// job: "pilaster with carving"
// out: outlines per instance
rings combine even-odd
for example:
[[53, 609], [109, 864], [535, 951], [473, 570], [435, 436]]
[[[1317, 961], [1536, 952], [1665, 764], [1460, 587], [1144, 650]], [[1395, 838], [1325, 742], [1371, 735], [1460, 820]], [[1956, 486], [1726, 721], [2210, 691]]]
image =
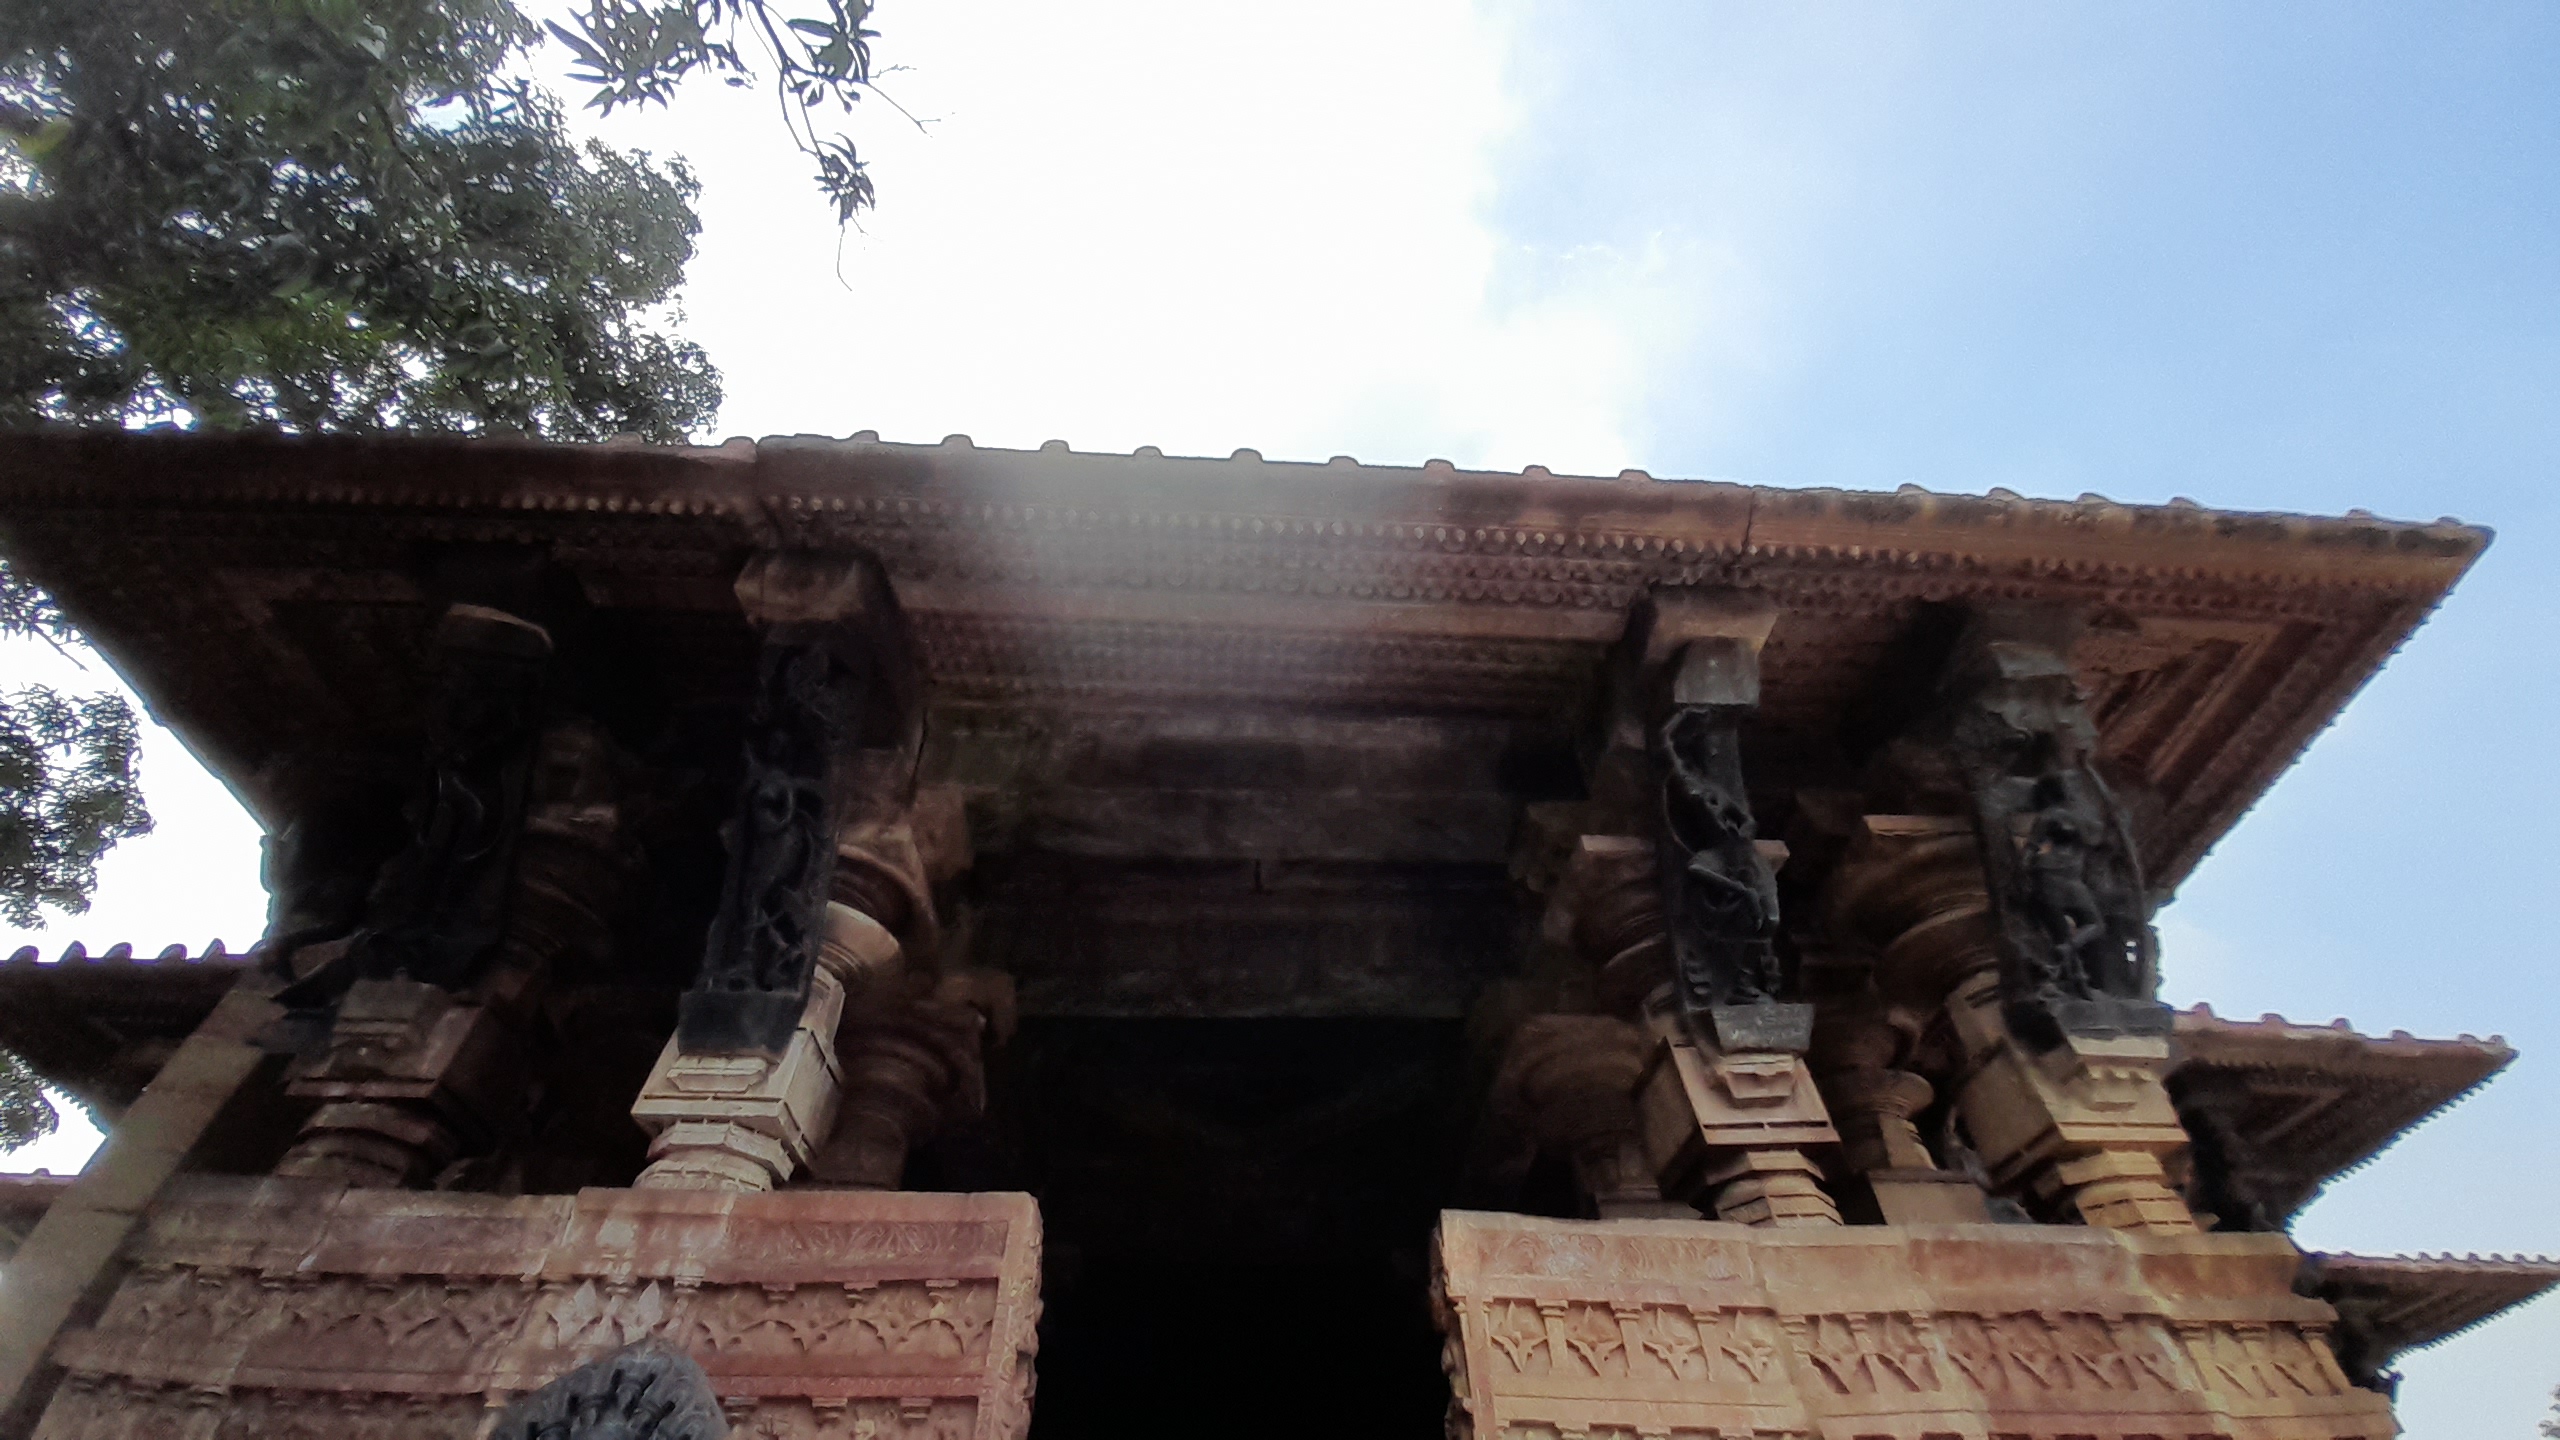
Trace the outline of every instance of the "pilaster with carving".
[[1507, 1437], [1579, 1435], [1926, 1436], [2252, 1436], [2270, 1440], [2358, 1440], [2392, 1431], [2385, 1399], [2348, 1383], [2324, 1343], [2335, 1312], [2291, 1291], [2298, 1256], [2278, 1236], [2128, 1233], [2057, 1226], [1920, 1231], [1879, 1226], [1744, 1230], [1629, 1219], [1603, 1224], [1444, 1211], [1435, 1249], [1434, 1300], [1453, 1388], [1452, 1433]]

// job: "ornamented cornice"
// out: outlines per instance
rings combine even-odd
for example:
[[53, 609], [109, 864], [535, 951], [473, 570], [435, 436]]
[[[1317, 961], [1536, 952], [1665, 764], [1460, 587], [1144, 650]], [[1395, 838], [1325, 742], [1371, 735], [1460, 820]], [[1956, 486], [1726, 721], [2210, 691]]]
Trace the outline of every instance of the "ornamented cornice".
[[940, 703], [1078, 709], [1241, 704], [1437, 710], [1552, 722], [1648, 586], [1721, 584], [1765, 592], [1783, 614], [1765, 652], [1764, 724], [1821, 737], [1923, 602], [2065, 601], [2093, 612], [2092, 646], [2074, 662], [2101, 718], [2102, 756], [2129, 774], [2148, 877], [2172, 885], [2408, 634], [2488, 542], [2476, 527], [2016, 497], [1862, 493], [1454, 469], [1269, 462], [1247, 450], [1223, 460], [1030, 451], [790, 437], [709, 447], [565, 446], [510, 440], [223, 437], [62, 431], [0, 437], [0, 543], [120, 657], [184, 730], [259, 801], [258, 769], [322, 735], [363, 737], [409, 704], [392, 670], [422, 599], [407, 572], [422, 543], [507, 541], [545, 545], [602, 607], [649, 612], [712, 648], [743, 643], [727, 581], [759, 547], [852, 548], [878, 557], [920, 632]]

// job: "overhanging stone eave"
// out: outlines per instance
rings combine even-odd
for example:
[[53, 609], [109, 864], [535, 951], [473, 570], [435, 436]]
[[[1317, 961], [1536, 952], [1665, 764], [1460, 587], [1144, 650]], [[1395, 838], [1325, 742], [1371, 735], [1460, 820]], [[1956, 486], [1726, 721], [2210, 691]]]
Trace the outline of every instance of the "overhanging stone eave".
[[2560, 1286], [2560, 1258], [2543, 1256], [2411, 1255], [2371, 1256], [2346, 1253], [2313, 1253], [2305, 1256], [2306, 1280], [2317, 1294], [2375, 1331], [2377, 1339], [2394, 1354], [2427, 1348], [2469, 1331]]
[[[272, 669], [303, 662], [248, 645], [259, 623], [221, 612], [310, 591], [276, 559], [308, 535], [348, 536], [371, 560], [331, 571], [336, 594], [424, 543], [474, 538], [548, 545], [603, 604], [726, 619], [728, 568], [763, 545], [845, 546], [878, 554], [925, 636], [941, 693], [1027, 707], [1401, 707], [1423, 694], [1460, 711], [1550, 715], [1582, 684], [1646, 586], [1723, 583], [1769, 591], [1788, 617], [1772, 641], [1770, 714], [1799, 729], [1833, 724], [1826, 711], [1787, 711], [1789, 686], [1825, 695], [1914, 603], [1987, 598], [2053, 598], [2122, 618], [2159, 657], [2205, 652], [2224, 668], [2147, 733], [2108, 737], [2167, 786], [2143, 830], [2154, 885], [2170, 888], [2324, 728], [2477, 556], [2488, 533], [2469, 527], [1917, 492], [1882, 494], [1419, 468], [1102, 455], [790, 438], [700, 448], [427, 438], [220, 436], [49, 431], [0, 436], [0, 543], [97, 635], [142, 693], [257, 809], [258, 705], [205, 714], [178, 692], [319, 683], [330, 658], [302, 678]], [[194, 576], [207, 592], [174, 618], [165, 592]], [[266, 566], [257, 596], [224, 590], [241, 566]], [[394, 601], [406, 580], [386, 570], [375, 588]]]
[[216, 509], [339, 506], [721, 518], [750, 530], [819, 530], [854, 497], [948, 507], [936, 517], [968, 523], [962, 506], [997, 506], [998, 514], [973, 517], [990, 527], [1043, 523], [1000, 513], [1005, 506], [1154, 515], [1158, 524], [1129, 532], [1140, 541], [1187, 516], [1322, 517], [1331, 523], [1468, 527], [1465, 536], [1401, 535], [1415, 546], [1489, 542], [1475, 528], [1527, 529], [1514, 543], [1562, 542], [1588, 534], [1644, 535], [1675, 555], [1745, 554], [1782, 560], [1845, 560], [1876, 569], [2016, 566], [2055, 576], [2149, 571], [2162, 579], [2276, 583], [2296, 579], [2393, 589], [2415, 599], [2440, 597], [2489, 543], [2488, 530], [2448, 520], [2429, 523], [2124, 504], [2088, 496], [2072, 502], [1903, 490], [1894, 493], [1745, 486], [1722, 482], [1587, 477], [1406, 467], [1002, 450], [789, 436], [710, 447], [556, 443], [510, 438], [231, 435], [49, 429], [0, 434], [0, 513], [45, 506], [126, 506], [192, 500]]
[[2500, 1036], [2423, 1039], [2400, 1030], [2387, 1036], [2365, 1036], [2339, 1022], [2326, 1026], [2301, 1025], [2272, 1014], [2255, 1021], [2230, 1021], [2201, 1005], [2177, 1014], [2170, 1085], [2185, 1103], [2210, 1103], [2239, 1130], [2235, 1137], [2249, 1149], [2245, 1161], [2286, 1182], [2281, 1208], [2289, 1216], [2494, 1080], [2516, 1057]]

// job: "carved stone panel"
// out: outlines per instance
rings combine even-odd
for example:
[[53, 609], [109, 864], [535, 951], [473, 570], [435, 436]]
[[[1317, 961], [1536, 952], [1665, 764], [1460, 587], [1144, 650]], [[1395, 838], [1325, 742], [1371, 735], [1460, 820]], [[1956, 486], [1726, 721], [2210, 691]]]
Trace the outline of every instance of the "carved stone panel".
[[1443, 1213], [1434, 1286], [1453, 1389], [1450, 1434], [1492, 1440], [1667, 1437], [2069, 1436], [2103, 1440], [2212, 1435], [2268, 1440], [2347, 1440], [2395, 1433], [2386, 1400], [2347, 1383], [2328, 1347], [2329, 1307], [2290, 1293], [2296, 1254], [2280, 1236], [2131, 1236], [2084, 1229], [1966, 1225], [1775, 1230], [1702, 1221], [1561, 1221], [1469, 1212]]
[[474, 1440], [504, 1406], [588, 1362], [641, 1342], [661, 1342], [701, 1364], [736, 1434], [803, 1440], [1017, 1440], [1027, 1428], [1038, 1315], [1039, 1225], [1035, 1204], [1023, 1195], [589, 1190], [573, 1196], [511, 1198], [350, 1190], [311, 1182], [204, 1179], [190, 1180], [157, 1208], [134, 1251], [135, 1267], [92, 1329], [65, 1336], [56, 1353], [71, 1375], [36, 1432], [40, 1440], [329, 1436], [331, 1440]]

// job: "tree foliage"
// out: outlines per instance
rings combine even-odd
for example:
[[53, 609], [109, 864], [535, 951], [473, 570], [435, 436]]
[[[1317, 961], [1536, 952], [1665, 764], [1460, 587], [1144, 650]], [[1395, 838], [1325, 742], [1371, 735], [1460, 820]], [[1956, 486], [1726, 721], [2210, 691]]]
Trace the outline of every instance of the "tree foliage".
[[683, 166], [572, 139], [553, 100], [509, 69], [537, 32], [506, 0], [19, 0], [0, 8], [0, 126], [15, 159], [0, 181], [0, 419], [280, 426], [289, 430], [515, 430], [579, 440], [629, 433], [671, 440], [708, 423], [718, 403], [718, 377], [698, 347], [654, 328], [693, 251], [695, 183]]
[[86, 910], [99, 859], [115, 842], [148, 832], [153, 823], [137, 787], [138, 726], [124, 699], [108, 693], [68, 698], [42, 686], [0, 692], [0, 916], [19, 928], [38, 925], [40, 904], [75, 913]]
[[731, 86], [746, 87], [768, 70], [783, 124], [796, 146], [816, 164], [816, 181], [845, 223], [873, 202], [873, 184], [851, 138], [820, 123], [822, 113], [848, 113], [873, 86], [869, 0], [823, 0], [816, 15], [789, 15], [769, 0], [590, 0], [584, 13], [548, 29], [577, 57], [571, 76], [594, 89], [589, 104], [605, 114], [627, 105], [665, 104], [684, 81], [697, 73], [714, 75]]
[[0, 1049], [0, 1153], [10, 1152], [51, 1134], [58, 1128], [59, 1115], [38, 1078], [16, 1055]]
[[[696, 237], [695, 182], [685, 166], [572, 139], [555, 102], [520, 73], [538, 30], [507, 0], [12, 0], [0, 16], [0, 425], [52, 421], [325, 431], [515, 431], [562, 439], [683, 438], [716, 414], [719, 377], [699, 348], [664, 329]], [[745, 83], [759, 61], [774, 68], [793, 135], [845, 217], [870, 201], [870, 183], [849, 142], [819, 134], [810, 115], [830, 101], [849, 106], [869, 83], [868, 0], [827, 0], [823, 19], [781, 17], [762, 0], [593, 0], [570, 40], [601, 109], [662, 99], [697, 70]], [[38, 927], [47, 908], [83, 912], [103, 853], [151, 824], [137, 784], [137, 719], [121, 697], [24, 688], [0, 693], [0, 917]], [[50, 598], [0, 562], [0, 637], [77, 644], [77, 631]], [[24, 1064], [0, 1052], [0, 1151], [51, 1132], [55, 1113]]]
[[[538, 32], [507, 0], [17, 0], [0, 11], [0, 425], [55, 420], [323, 431], [518, 431], [571, 440], [630, 433], [671, 441], [707, 424], [718, 406], [718, 377], [699, 348], [663, 330], [698, 230], [687, 170], [570, 137], [556, 103], [517, 73]], [[149, 824], [132, 769], [135, 717], [120, 699], [18, 689], [0, 701], [0, 912], [17, 925], [41, 924], [39, 907], [81, 910], [104, 848]], [[0, 635], [74, 644], [78, 634], [51, 600], [0, 562]]]

